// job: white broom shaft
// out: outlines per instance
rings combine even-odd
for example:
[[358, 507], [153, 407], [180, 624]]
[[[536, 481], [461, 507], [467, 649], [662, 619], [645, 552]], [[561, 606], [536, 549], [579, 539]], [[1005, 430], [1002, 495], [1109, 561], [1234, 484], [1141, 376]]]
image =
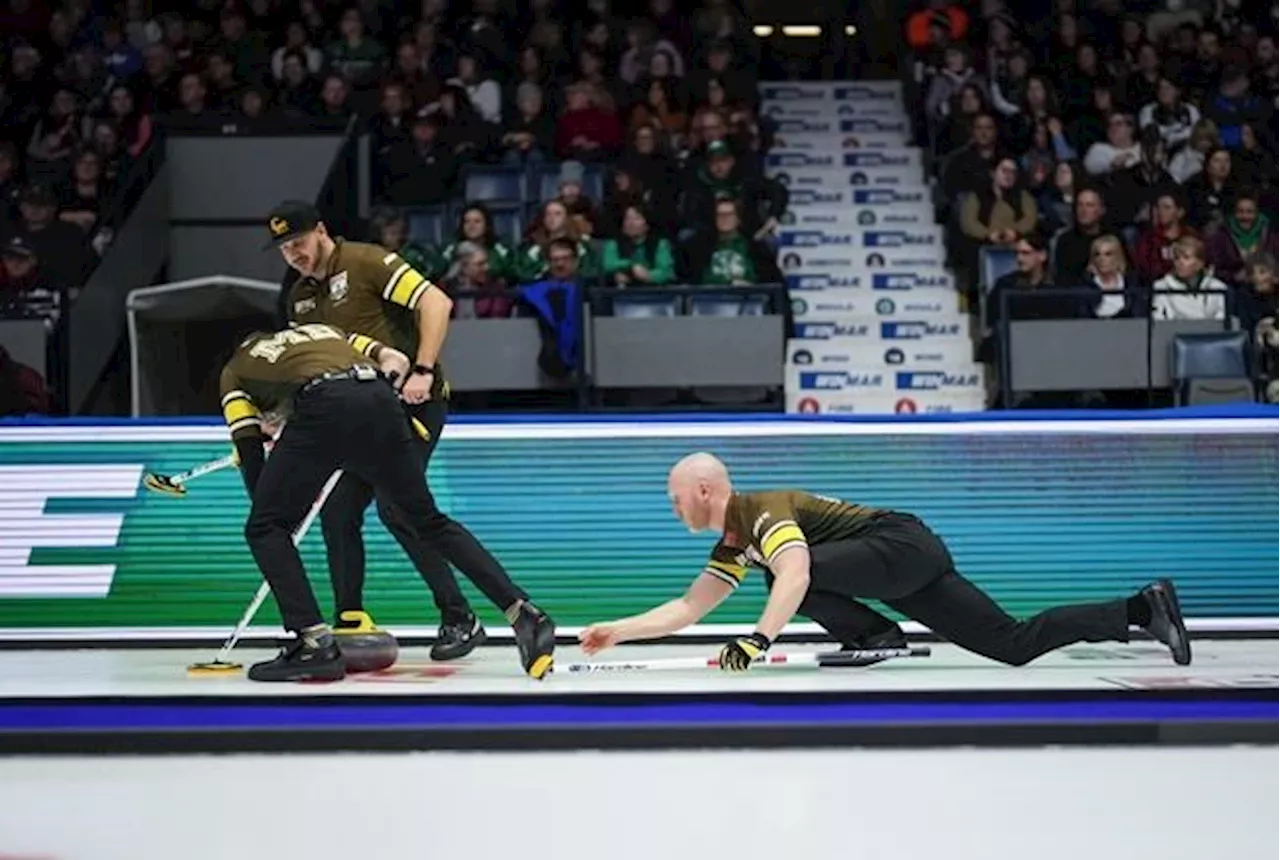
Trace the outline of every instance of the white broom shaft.
[[236, 462], [235, 454], [207, 462], [177, 475], [172, 476], [171, 481], [176, 484], [184, 484], [199, 477], [234, 466]]
[[[269, 584], [264, 580], [236, 627], [220, 651], [216, 659], [221, 662], [228, 656], [270, 593]], [[319, 495], [292, 536], [294, 546], [300, 545], [343, 473], [338, 469], [326, 482]]]
[[[646, 671], [684, 671], [718, 667], [717, 657], [677, 657], [622, 661], [584, 662], [556, 664], [551, 671], [558, 674], [585, 674]], [[760, 666], [819, 666], [819, 655], [815, 653], [793, 653], [779, 652], [760, 656], [752, 662]]]

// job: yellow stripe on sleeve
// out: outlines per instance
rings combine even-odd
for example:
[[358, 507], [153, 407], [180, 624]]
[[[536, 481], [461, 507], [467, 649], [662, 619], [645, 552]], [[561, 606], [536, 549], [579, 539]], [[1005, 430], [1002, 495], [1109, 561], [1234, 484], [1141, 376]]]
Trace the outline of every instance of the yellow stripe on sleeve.
[[415, 309], [421, 297], [431, 285], [423, 276], [406, 263], [395, 269], [388, 281], [382, 293], [384, 299], [410, 309]]
[[746, 568], [740, 565], [712, 560], [704, 568], [705, 572], [732, 585], [736, 588], [746, 577]]
[[806, 546], [807, 542], [804, 534], [798, 525], [793, 521], [784, 521], [776, 524], [762, 537], [760, 542], [761, 552], [766, 561], [771, 561], [782, 550], [794, 545]]
[[223, 416], [233, 435], [242, 430], [261, 425], [261, 413], [246, 393], [239, 390], [234, 390], [226, 394], [221, 401]]
[[371, 338], [367, 336], [356, 334], [348, 335], [348, 342], [356, 351], [367, 357], [371, 357], [377, 342]]

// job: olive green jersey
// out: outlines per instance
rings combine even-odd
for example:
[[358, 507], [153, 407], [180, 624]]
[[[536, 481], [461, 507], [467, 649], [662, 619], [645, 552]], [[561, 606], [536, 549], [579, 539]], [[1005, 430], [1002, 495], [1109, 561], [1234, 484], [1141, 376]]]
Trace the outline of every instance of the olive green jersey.
[[[291, 321], [302, 323], [318, 322], [335, 326], [346, 332], [357, 333], [389, 345], [415, 360], [419, 343], [418, 327], [415, 312], [420, 301], [433, 284], [399, 255], [377, 245], [336, 239], [334, 249], [324, 271], [316, 276], [299, 278], [290, 291], [287, 308]], [[443, 373], [437, 364], [432, 396], [441, 396], [444, 384]]]
[[305, 324], [273, 333], [256, 333], [243, 340], [221, 373], [220, 390], [222, 412], [234, 439], [260, 434], [263, 412], [288, 416], [294, 395], [305, 383], [326, 373], [339, 372], [358, 367], [377, 369], [375, 361], [383, 347], [380, 343], [362, 335], [348, 335], [333, 326], [321, 324]]
[[873, 524], [891, 512], [794, 490], [734, 493], [727, 505], [723, 537], [713, 549], [705, 572], [736, 586], [744, 580], [748, 567], [767, 568], [786, 549], [797, 546], [808, 546], [865, 536]]

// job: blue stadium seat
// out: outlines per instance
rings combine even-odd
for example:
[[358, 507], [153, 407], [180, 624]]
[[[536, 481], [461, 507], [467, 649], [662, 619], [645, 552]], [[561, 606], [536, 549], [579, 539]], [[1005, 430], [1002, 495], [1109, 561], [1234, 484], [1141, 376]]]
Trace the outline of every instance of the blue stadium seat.
[[491, 210], [494, 231], [498, 239], [512, 249], [518, 248], [523, 240], [523, 233], [525, 225], [525, 213], [519, 208], [499, 208]]
[[465, 184], [465, 199], [469, 201], [482, 201], [491, 209], [522, 207], [526, 199], [527, 177], [524, 168], [484, 167], [473, 169], [467, 173]]
[[[559, 163], [547, 163], [535, 168], [531, 188], [536, 191], [536, 199], [530, 202], [539, 206], [544, 202], [557, 196], [559, 189], [559, 177], [561, 168]], [[604, 187], [604, 169], [598, 165], [584, 165], [582, 193], [598, 204], [603, 199]]]
[[433, 246], [443, 245], [450, 220], [447, 206], [415, 207], [407, 212], [407, 221], [408, 239]]
[[1016, 270], [1016, 252], [1011, 248], [991, 246], [984, 246], [979, 251], [980, 264], [979, 269], [980, 284], [983, 293], [988, 292], [999, 278]]
[[672, 317], [679, 315], [679, 299], [656, 296], [647, 296], [623, 297], [619, 296], [612, 299], [613, 315], [618, 317], [637, 318]]
[[760, 296], [737, 296], [730, 294], [691, 296], [689, 303], [689, 314], [695, 316], [760, 316], [766, 314], [767, 298]]
[[1256, 396], [1249, 365], [1250, 334], [1244, 331], [1226, 331], [1207, 333], [1191, 333], [1175, 335], [1171, 343], [1171, 361], [1170, 374], [1174, 382], [1176, 400], [1181, 405], [1207, 405], [1211, 404], [1254, 401]]

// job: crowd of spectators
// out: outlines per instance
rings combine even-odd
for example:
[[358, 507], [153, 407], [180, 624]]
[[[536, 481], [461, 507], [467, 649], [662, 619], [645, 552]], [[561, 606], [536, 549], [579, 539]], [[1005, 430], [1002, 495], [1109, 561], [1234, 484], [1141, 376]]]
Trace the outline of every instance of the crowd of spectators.
[[[40, 314], [53, 326], [112, 238], [102, 218], [127, 170], [166, 129], [211, 128], [243, 133], [280, 127], [344, 128], [353, 117], [371, 137], [375, 202], [381, 205], [369, 237], [398, 242], [429, 274], [453, 284], [512, 286], [547, 274], [553, 240], [567, 240], [576, 248], [575, 275], [621, 285], [701, 281], [736, 284], [777, 280], [767, 240], [786, 202], [786, 191], [763, 178], [759, 161], [770, 135], [756, 112], [756, 42], [735, 3], [720, 0], [679, 8], [670, 0], [423, 0], [417, 3], [339, 3], [322, 0], [200, 0], [187, 4], [127, 0], [100, 8], [90, 0], [0, 0], [0, 246], [0, 306], [5, 314]], [[466, 171], [473, 166], [562, 164], [559, 191], [519, 235], [498, 234], [482, 200], [462, 209], [455, 236], [438, 248], [406, 243], [405, 209], [444, 203], [459, 205]], [[582, 186], [583, 170], [605, 170], [602, 199], [591, 199]], [[481, 316], [513, 312], [509, 301], [463, 304]]]
[[[1079, 317], [1153, 316], [1158, 319], [1223, 319], [1229, 312], [1254, 333], [1273, 381], [1277, 306], [1277, 23], [1275, 3], [1246, 0], [1060, 0], [1046, 19], [1028, 16], [1018, 3], [992, 0], [970, 3], [930, 0], [908, 17], [907, 36], [915, 53], [918, 127], [934, 154], [951, 261], [972, 300], [985, 302], [989, 328], [997, 319], [1001, 293], [1037, 286], [1088, 287], [1084, 300], [1042, 299], [1010, 303], [1010, 313], [1023, 317]], [[1016, 268], [978, 296], [980, 248], [1007, 247], [1016, 253]]]

